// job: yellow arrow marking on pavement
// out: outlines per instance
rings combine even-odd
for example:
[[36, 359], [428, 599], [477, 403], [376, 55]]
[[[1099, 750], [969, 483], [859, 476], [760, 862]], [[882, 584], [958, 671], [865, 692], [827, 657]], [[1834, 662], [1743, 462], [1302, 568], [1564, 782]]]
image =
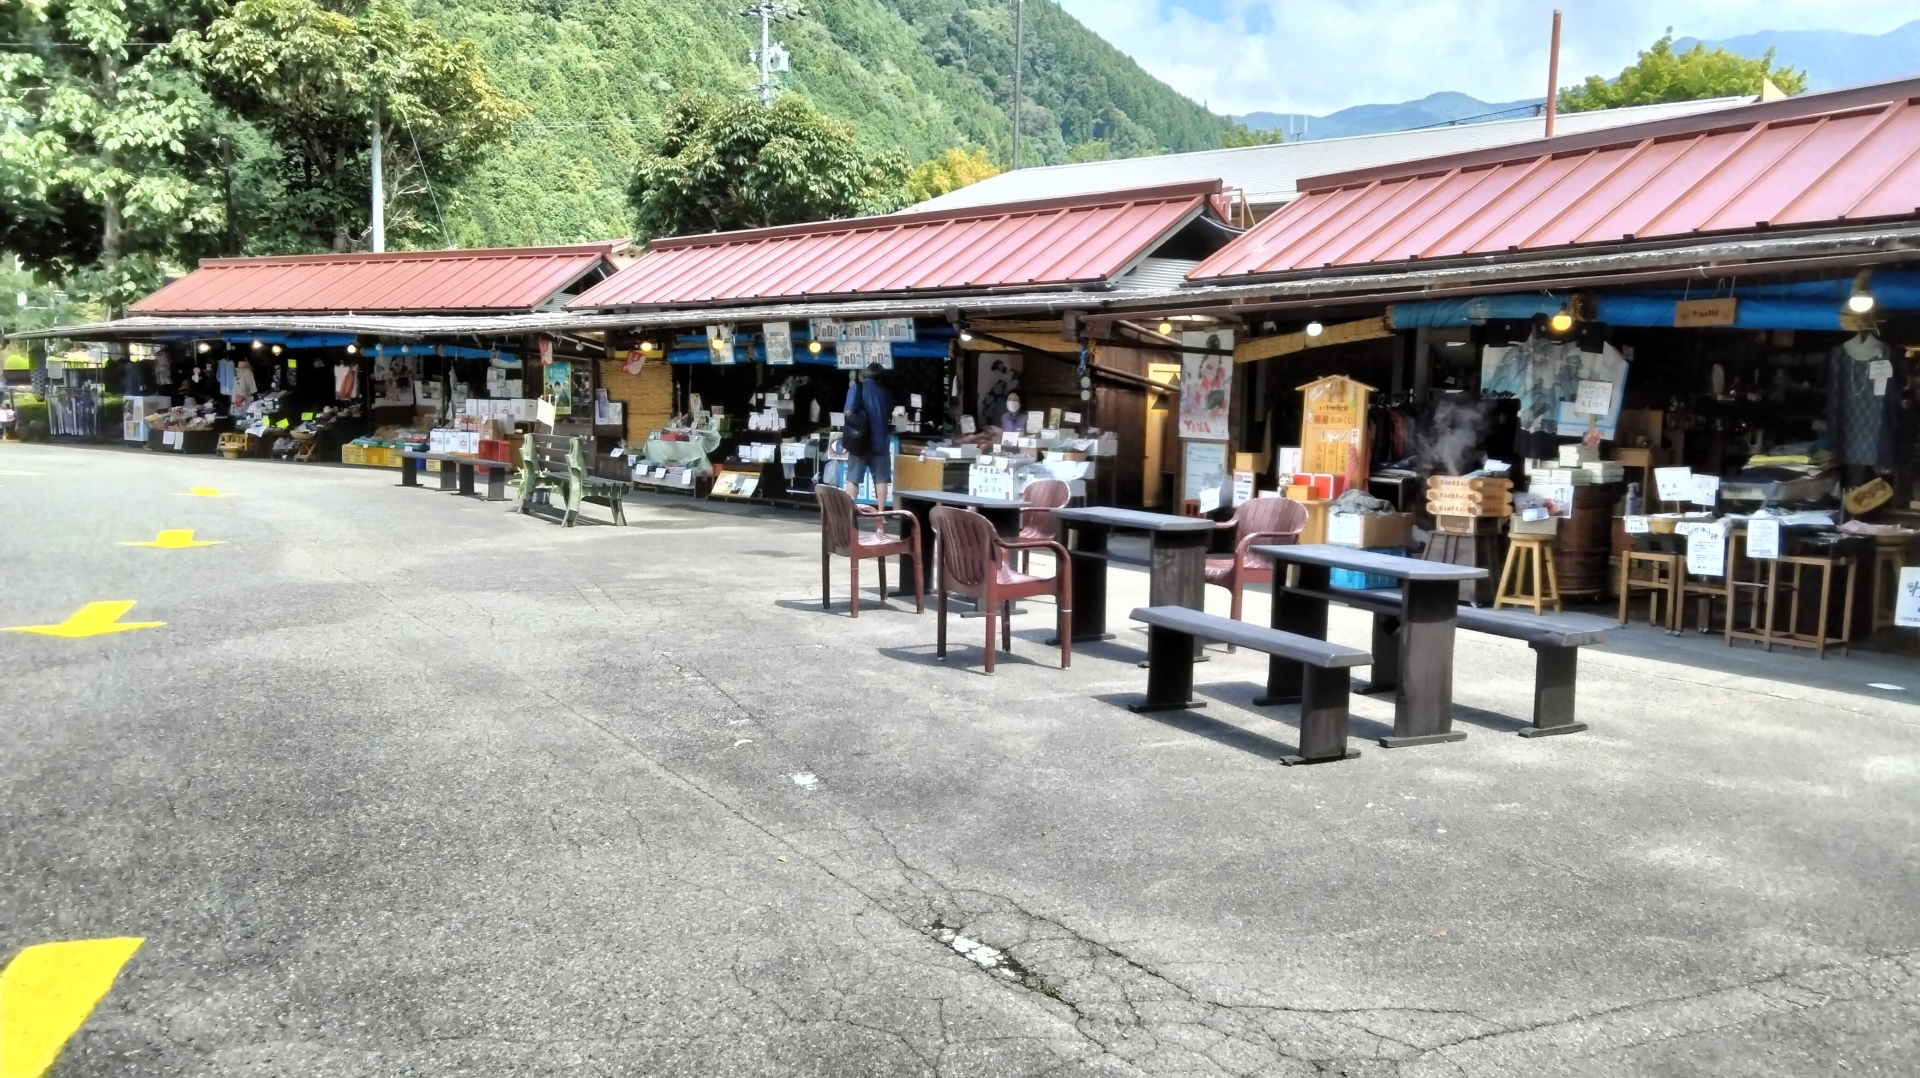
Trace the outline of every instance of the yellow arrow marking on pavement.
[[118, 620], [135, 605], [135, 601], [106, 601], [88, 603], [60, 624], [6, 627], [6, 631], [26, 633], [74, 639], [163, 626], [163, 622], [122, 622]]
[[144, 941], [139, 938], [110, 938], [41, 944], [23, 949], [0, 973], [0, 1078], [41, 1078], [53, 1064], [67, 1041], [76, 1033], [112, 986], [120, 970]]
[[120, 543], [120, 545], [166, 549], [182, 549], [215, 545], [222, 545], [223, 541], [210, 541], [196, 540], [194, 530], [162, 530], [157, 535], [156, 539], [151, 541], [129, 541]]
[[193, 487], [181, 496], [216, 497], [227, 497], [232, 495], [210, 487]]

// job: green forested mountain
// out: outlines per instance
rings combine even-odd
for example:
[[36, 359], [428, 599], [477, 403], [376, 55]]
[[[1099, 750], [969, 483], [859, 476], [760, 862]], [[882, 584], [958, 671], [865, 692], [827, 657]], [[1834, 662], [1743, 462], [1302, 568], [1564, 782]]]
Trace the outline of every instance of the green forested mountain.
[[[747, 53], [758, 44], [758, 24], [740, 16], [743, 0], [417, 0], [414, 7], [451, 37], [472, 37], [482, 45], [494, 82], [531, 111], [510, 138], [444, 205], [454, 239], [465, 246], [563, 242], [629, 234], [634, 230], [626, 192], [632, 164], [668, 102], [686, 91], [745, 93], [756, 78]], [[1013, 53], [1011, 4], [1006, 0], [805, 0], [803, 16], [778, 24], [777, 35], [793, 53], [789, 84], [827, 113], [859, 124], [862, 140], [877, 148], [896, 147], [917, 162], [956, 146], [979, 145], [1003, 165], [1010, 156], [1008, 121]], [[1047, 0], [1029, 0], [1027, 11], [1022, 164], [1214, 147], [1234, 124], [1170, 90]]]

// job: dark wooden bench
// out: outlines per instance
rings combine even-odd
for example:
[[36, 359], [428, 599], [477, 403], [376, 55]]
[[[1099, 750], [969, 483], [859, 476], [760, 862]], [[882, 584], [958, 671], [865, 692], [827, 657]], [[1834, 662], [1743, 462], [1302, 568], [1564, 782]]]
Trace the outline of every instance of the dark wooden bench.
[[418, 474], [425, 462], [436, 461], [441, 463], [439, 489], [445, 491], [456, 490], [463, 495], [475, 495], [475, 471], [484, 471], [487, 476], [487, 501], [505, 501], [506, 477], [513, 470], [510, 464], [469, 456], [432, 452], [398, 451], [402, 461], [401, 486], [418, 486]]
[[528, 513], [534, 496], [542, 491], [559, 491], [564, 501], [563, 526], [573, 526], [581, 505], [588, 501], [600, 502], [610, 507], [614, 524], [625, 525], [623, 498], [631, 488], [631, 482], [594, 475], [589, 464], [590, 451], [583, 439], [530, 433], [525, 436], [517, 493], [519, 512]]
[[[1588, 724], [1575, 720], [1575, 709], [1578, 648], [1602, 641], [1607, 632], [1618, 627], [1613, 620], [1582, 614], [1535, 614], [1511, 610], [1498, 611], [1461, 605], [1457, 613], [1459, 629], [1525, 641], [1536, 653], [1536, 678], [1532, 726], [1519, 732], [1521, 736], [1534, 737], [1577, 732], [1588, 729]], [[1374, 613], [1372, 674], [1366, 694], [1397, 689], [1400, 665], [1398, 629], [1403, 597], [1398, 590], [1331, 588], [1313, 591], [1293, 590]]]
[[[1288, 765], [1356, 758], [1360, 753], [1348, 749], [1350, 668], [1373, 661], [1368, 652], [1320, 639], [1276, 630], [1180, 606], [1157, 606], [1132, 610], [1130, 617], [1149, 626], [1148, 690], [1146, 700], [1129, 708], [1136, 712], [1191, 709], [1205, 706], [1192, 696], [1195, 653], [1201, 642], [1226, 643], [1302, 664], [1305, 669], [1300, 702], [1300, 754], [1283, 759]], [[1277, 703], [1263, 696], [1256, 704]]]

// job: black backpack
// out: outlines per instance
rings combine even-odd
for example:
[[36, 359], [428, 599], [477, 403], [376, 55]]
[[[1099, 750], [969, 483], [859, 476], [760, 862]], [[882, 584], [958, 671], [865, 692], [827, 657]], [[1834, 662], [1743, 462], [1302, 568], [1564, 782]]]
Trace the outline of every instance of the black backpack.
[[855, 392], [854, 407], [845, 414], [842, 436], [842, 444], [849, 456], [862, 458], [871, 455], [873, 438], [873, 421], [866, 411], [864, 386]]

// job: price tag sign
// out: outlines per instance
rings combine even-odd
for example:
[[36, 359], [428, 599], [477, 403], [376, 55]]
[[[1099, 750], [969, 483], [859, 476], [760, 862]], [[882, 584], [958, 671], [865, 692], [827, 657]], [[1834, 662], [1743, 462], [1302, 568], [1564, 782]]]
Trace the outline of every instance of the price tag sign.
[[1678, 502], [1691, 501], [1696, 490], [1691, 469], [1683, 467], [1655, 468], [1654, 473], [1658, 496], [1661, 501]]
[[1885, 396], [1887, 384], [1893, 375], [1893, 367], [1891, 361], [1884, 359], [1870, 361], [1869, 368], [1869, 375], [1873, 388], [1873, 392], [1876, 397]]
[[1585, 380], [1578, 381], [1574, 408], [1576, 412], [1601, 416], [1608, 415], [1611, 411], [1614, 388], [1614, 384], [1610, 382]]
[[1754, 518], [1749, 520], [1747, 527], [1746, 552], [1748, 557], [1758, 560], [1777, 560], [1780, 556], [1781, 529], [1779, 520], [1768, 518]]
[[1688, 535], [1687, 570], [1691, 575], [1716, 577], [1725, 575], [1725, 525], [1721, 523], [1694, 527]]
[[1906, 567], [1901, 570], [1895, 614], [1895, 624], [1901, 627], [1920, 628], [1920, 567]]
[[1694, 475], [1693, 480], [1695, 489], [1691, 499], [1695, 504], [1711, 507], [1717, 504], [1721, 478], [1713, 475]]
[[1650, 532], [1649, 518], [1645, 516], [1638, 516], [1630, 515], [1625, 518], [1625, 529], [1628, 534], [1646, 534]]

